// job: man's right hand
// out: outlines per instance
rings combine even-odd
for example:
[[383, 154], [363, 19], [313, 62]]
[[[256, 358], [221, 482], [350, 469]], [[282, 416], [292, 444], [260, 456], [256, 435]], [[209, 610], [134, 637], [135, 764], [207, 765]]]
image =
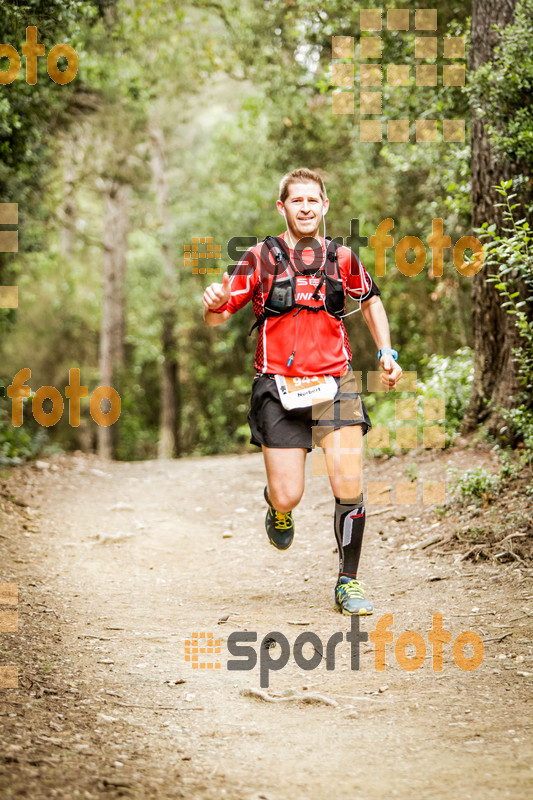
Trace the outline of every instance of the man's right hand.
[[231, 295], [229, 274], [225, 272], [222, 279], [222, 283], [213, 283], [205, 289], [202, 301], [206, 311], [216, 311], [228, 301]]

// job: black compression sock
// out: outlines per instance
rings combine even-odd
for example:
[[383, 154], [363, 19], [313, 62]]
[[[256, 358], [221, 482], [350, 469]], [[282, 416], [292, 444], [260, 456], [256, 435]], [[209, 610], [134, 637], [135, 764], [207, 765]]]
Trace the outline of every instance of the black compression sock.
[[360, 555], [365, 524], [365, 508], [363, 502], [363, 494], [354, 499], [342, 502], [336, 497], [334, 525], [339, 557], [339, 574], [356, 577]]

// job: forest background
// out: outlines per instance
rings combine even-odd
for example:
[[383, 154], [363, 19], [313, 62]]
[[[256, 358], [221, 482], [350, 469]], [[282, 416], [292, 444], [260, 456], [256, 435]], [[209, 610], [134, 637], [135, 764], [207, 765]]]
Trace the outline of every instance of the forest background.
[[[195, 237], [211, 237], [221, 248], [220, 256], [199, 264], [223, 271], [233, 260], [225, 250], [231, 237], [263, 237], [283, 230], [275, 206], [280, 175], [301, 165], [322, 171], [330, 199], [328, 235], [348, 237], [351, 219], [358, 219], [361, 236], [371, 236], [382, 219], [394, 219], [394, 244], [407, 235], [420, 237], [427, 250], [426, 266], [414, 277], [400, 273], [389, 250], [385, 277], [377, 277], [403, 370], [418, 373], [418, 395], [445, 399], [446, 446], [462, 434], [474, 433], [501, 450], [503, 468], [530, 471], [533, 446], [533, 275], [530, 239], [533, 145], [533, 0], [495, 0], [365, 3], [364, 9], [381, 9], [382, 31], [360, 32], [360, 5], [336, 0], [316, 4], [302, 0], [87, 2], [80, 0], [1, 3], [0, 40], [22, 51], [28, 25], [35, 25], [47, 52], [58, 42], [68, 43], [77, 53], [80, 68], [70, 84], [56, 85], [46, 73], [46, 58], [38, 59], [37, 83], [27, 84], [24, 57], [18, 79], [0, 87], [0, 203], [18, 203], [18, 232], [18, 253], [0, 253], [0, 286], [18, 286], [18, 308], [0, 308], [0, 386], [7, 387], [18, 370], [30, 367], [32, 394], [41, 386], [57, 386], [65, 401], [65, 412], [54, 427], [37, 424], [26, 399], [23, 426], [12, 425], [10, 400], [0, 396], [0, 465], [8, 466], [41, 454], [80, 449], [124, 460], [240, 452], [249, 450], [246, 418], [253, 366], [252, 310], [250, 306], [219, 330], [204, 326], [200, 296], [217, 274], [195, 275], [183, 256]], [[354, 36], [355, 91], [359, 94], [359, 36], [381, 36], [383, 75], [388, 64], [410, 64], [409, 86], [381, 85], [383, 112], [383, 141], [360, 142], [357, 101], [354, 114], [333, 114], [332, 36]], [[81, 425], [70, 426], [64, 388], [74, 367], [91, 394], [101, 384], [113, 386], [121, 396], [121, 416], [113, 427], [97, 426], [89, 414], [89, 399], [82, 400]], [[476, 235], [485, 243], [485, 262], [478, 274], [462, 275], [445, 249], [442, 277], [432, 270], [428, 238], [438, 217], [453, 245], [461, 236]], [[438, 30], [419, 33], [438, 36], [437, 59], [415, 58], [415, 10], [429, 7], [438, 11]], [[357, 370], [377, 369], [375, 347], [359, 313], [346, 318]], [[374, 423], [395, 428], [395, 399], [413, 393], [369, 394], [364, 395]], [[410, 119], [410, 142], [387, 142], [386, 123], [390, 119]], [[465, 86], [443, 86], [443, 64], [467, 64]], [[465, 119], [465, 141], [443, 141], [441, 119]], [[464, 37], [466, 60], [443, 58], [442, 37]], [[415, 120], [439, 120], [436, 142], [416, 142]], [[415, 65], [437, 64], [437, 86], [416, 86]], [[410, 31], [388, 29], [387, 9], [409, 10]], [[361, 260], [374, 276], [374, 250], [361, 247]], [[394, 437], [375, 454], [394, 452]]]

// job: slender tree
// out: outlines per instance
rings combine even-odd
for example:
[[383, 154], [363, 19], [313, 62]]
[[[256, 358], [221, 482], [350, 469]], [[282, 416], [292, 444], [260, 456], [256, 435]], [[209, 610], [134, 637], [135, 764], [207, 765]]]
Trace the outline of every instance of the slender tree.
[[[118, 374], [124, 363], [125, 301], [124, 287], [129, 219], [129, 208], [131, 189], [130, 185], [113, 180], [109, 180], [105, 200], [105, 219], [103, 241], [103, 291], [100, 345], [100, 376], [103, 385], [114, 386]], [[116, 447], [115, 426], [98, 426], [98, 455], [103, 458], [112, 458]]]
[[[475, 368], [471, 397], [462, 428], [463, 434], [475, 430], [481, 422], [491, 434], [499, 438], [504, 423], [500, 409], [510, 407], [510, 397], [518, 395], [517, 367], [511, 350], [518, 345], [518, 333], [512, 317], [501, 306], [501, 299], [493, 283], [487, 282], [488, 272], [483, 269], [474, 276], [472, 289]], [[520, 165], [496, 156], [488, 135], [486, 123], [482, 115], [473, 113], [471, 127], [471, 176], [472, 222], [474, 229], [486, 222], [496, 225], [497, 230], [501, 231], [502, 222], [500, 209], [495, 206], [501, 199], [493, 187], [520, 172]], [[472, 72], [493, 59], [500, 37], [497, 28], [502, 28], [513, 22], [516, 0], [473, 0], [469, 70]]]
[[161, 241], [161, 258], [163, 270], [163, 281], [160, 293], [160, 310], [162, 322], [161, 344], [163, 359], [161, 381], [159, 438], [158, 443], [158, 458], [171, 458], [179, 453], [179, 401], [178, 362], [178, 347], [176, 332], [177, 273], [171, 248], [172, 222], [169, 203], [165, 143], [163, 131], [157, 123], [153, 122], [150, 126], [151, 156], [152, 173], [160, 223]]

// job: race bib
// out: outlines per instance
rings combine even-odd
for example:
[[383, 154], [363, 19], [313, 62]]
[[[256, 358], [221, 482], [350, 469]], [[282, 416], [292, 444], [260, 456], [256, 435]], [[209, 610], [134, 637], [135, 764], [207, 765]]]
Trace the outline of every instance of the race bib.
[[315, 399], [322, 401], [333, 399], [337, 393], [338, 388], [334, 376], [296, 377], [288, 377], [276, 375], [275, 378], [281, 403], [285, 409], [290, 410], [304, 407], [311, 406]]

